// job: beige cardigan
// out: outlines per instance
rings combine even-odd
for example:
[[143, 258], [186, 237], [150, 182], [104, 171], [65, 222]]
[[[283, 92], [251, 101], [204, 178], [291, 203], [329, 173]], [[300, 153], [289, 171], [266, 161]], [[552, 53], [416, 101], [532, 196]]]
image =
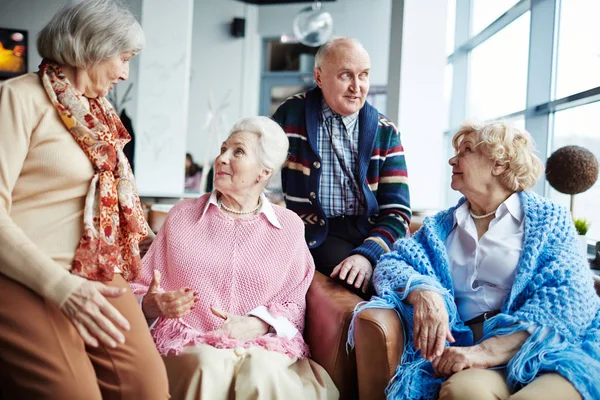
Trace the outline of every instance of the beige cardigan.
[[91, 163], [68, 131], [48, 98], [36, 73], [32, 73], [7, 81], [0, 86], [0, 272], [26, 286], [42, 296], [61, 306], [83, 280], [69, 273], [75, 250], [82, 235], [84, 202], [94, 171]]

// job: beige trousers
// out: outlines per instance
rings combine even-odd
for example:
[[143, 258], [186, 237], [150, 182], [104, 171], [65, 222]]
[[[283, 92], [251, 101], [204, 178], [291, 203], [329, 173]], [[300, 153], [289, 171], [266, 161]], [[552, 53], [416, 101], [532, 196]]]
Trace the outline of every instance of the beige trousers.
[[[581, 400], [581, 396], [568, 380], [556, 373], [550, 373], [540, 376], [520, 390], [512, 394], [505, 380], [505, 374], [503, 370], [474, 369], [467, 369], [451, 376], [442, 386], [438, 400], [464, 400], [468, 399], [487, 400], [536, 400], [540, 399], [549, 400]], [[483, 322], [470, 326], [476, 342], [483, 337]]]
[[451, 376], [442, 386], [439, 397], [440, 400], [464, 400], [468, 399], [487, 400], [559, 400], [581, 400], [581, 396], [571, 383], [560, 375], [555, 373], [550, 373], [540, 376], [517, 392], [511, 393], [505, 381], [504, 371], [483, 369], [467, 369]]
[[327, 400], [338, 399], [339, 393], [326, 371], [312, 360], [294, 360], [285, 355], [258, 347], [230, 349], [218, 349], [208, 345], [188, 346], [181, 355], [164, 357], [172, 398], [176, 400], [225, 400], [234, 399], [238, 400], [255, 399], [310, 399]]

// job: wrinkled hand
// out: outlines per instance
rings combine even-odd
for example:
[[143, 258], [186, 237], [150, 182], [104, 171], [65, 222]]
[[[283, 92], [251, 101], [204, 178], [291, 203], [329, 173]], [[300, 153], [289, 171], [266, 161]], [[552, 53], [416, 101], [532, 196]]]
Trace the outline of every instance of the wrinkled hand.
[[240, 340], [250, 340], [266, 334], [271, 326], [256, 316], [243, 316], [233, 315], [211, 306], [211, 310], [214, 315], [224, 320], [224, 322], [216, 332], [220, 334], [225, 334], [230, 338]]
[[147, 292], [142, 301], [142, 310], [147, 319], [153, 319], [158, 317], [173, 318], [180, 318], [186, 315], [193, 309], [196, 302], [198, 301], [197, 294], [189, 288], [181, 288], [175, 291], [163, 292], [160, 289], [160, 282], [161, 276], [159, 270], [154, 270], [154, 275]]
[[485, 351], [481, 347], [476, 345], [477, 346], [463, 347], [446, 347], [441, 356], [435, 358], [432, 363], [432, 366], [437, 377], [438, 376], [448, 377], [465, 369], [472, 368], [488, 368]]
[[119, 297], [125, 293], [127, 289], [111, 287], [99, 282], [84, 280], [81, 284], [66, 300], [61, 309], [71, 321], [87, 345], [97, 347], [100, 343], [113, 348], [120, 344], [125, 343], [125, 337], [119, 329], [127, 331], [130, 329], [130, 324], [116, 308], [107, 301], [106, 297]]
[[139, 246], [140, 258], [143, 258], [149, 249], [155, 237], [156, 236], [146, 236], [141, 242], [140, 240]]
[[414, 313], [414, 329], [413, 334], [415, 349], [421, 351], [423, 358], [432, 361], [436, 356], [440, 356], [444, 350], [446, 340], [453, 343], [455, 341], [451, 333], [449, 326], [449, 318], [442, 296], [435, 292], [430, 290], [414, 290], [407, 297], [408, 302], [413, 305]]
[[373, 272], [373, 268], [370, 261], [365, 257], [359, 254], [355, 254], [348, 257], [335, 267], [330, 276], [332, 278], [337, 278], [348, 283], [347, 284], [352, 285], [357, 289], [362, 287], [362, 291], [366, 294]]

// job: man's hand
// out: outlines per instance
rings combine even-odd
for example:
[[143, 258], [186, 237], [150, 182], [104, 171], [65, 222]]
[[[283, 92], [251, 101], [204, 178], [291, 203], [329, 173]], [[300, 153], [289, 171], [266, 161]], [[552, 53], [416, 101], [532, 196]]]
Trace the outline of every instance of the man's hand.
[[355, 254], [348, 257], [335, 267], [330, 276], [332, 278], [337, 278], [348, 283], [347, 284], [352, 285], [357, 289], [362, 287], [362, 291], [366, 294], [373, 272], [373, 268], [370, 261], [362, 255]]

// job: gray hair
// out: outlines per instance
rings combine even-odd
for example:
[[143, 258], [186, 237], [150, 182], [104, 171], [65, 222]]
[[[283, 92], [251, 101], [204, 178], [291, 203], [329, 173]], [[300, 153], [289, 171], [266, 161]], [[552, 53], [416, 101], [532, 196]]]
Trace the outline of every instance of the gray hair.
[[42, 57], [63, 65], [67, 65], [78, 68], [89, 68], [100, 62], [130, 51], [137, 53], [143, 48], [145, 40], [142, 28], [133, 15], [120, 0], [71, 0], [61, 8], [39, 34], [37, 40], [37, 50]]
[[356, 39], [348, 37], [334, 37], [321, 46], [317, 52], [315, 56], [314, 68], [320, 68], [322, 64], [330, 55], [336, 44], [339, 44], [339, 42], [345, 42], [350, 43], [358, 47], [366, 52], [363, 45]]
[[240, 119], [235, 123], [230, 132], [230, 136], [239, 132], [250, 132], [258, 135], [260, 144], [258, 157], [263, 167], [269, 170], [274, 174], [285, 164], [288, 155], [289, 143], [287, 136], [278, 123], [267, 117], [261, 116]]

